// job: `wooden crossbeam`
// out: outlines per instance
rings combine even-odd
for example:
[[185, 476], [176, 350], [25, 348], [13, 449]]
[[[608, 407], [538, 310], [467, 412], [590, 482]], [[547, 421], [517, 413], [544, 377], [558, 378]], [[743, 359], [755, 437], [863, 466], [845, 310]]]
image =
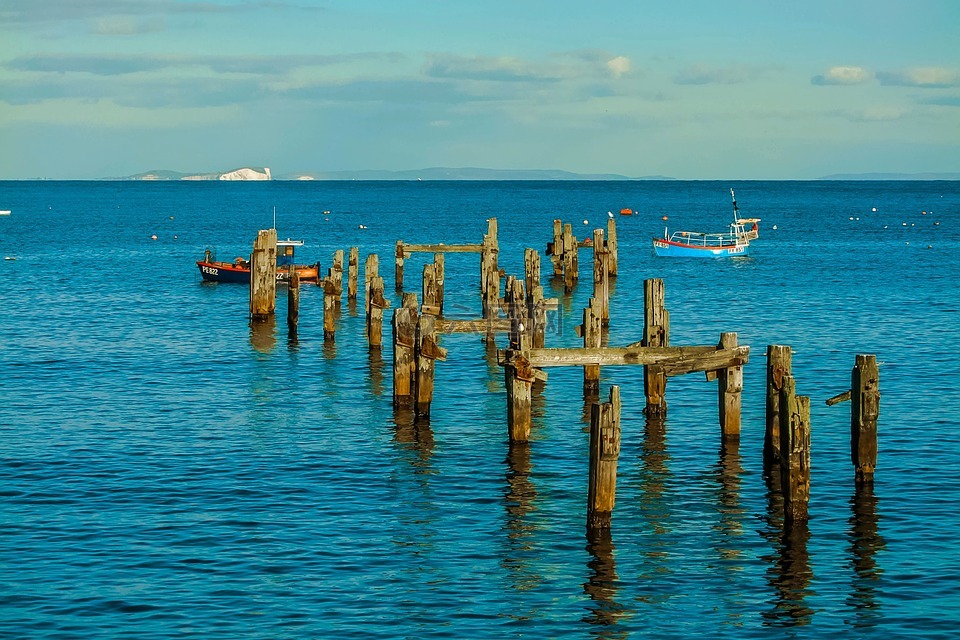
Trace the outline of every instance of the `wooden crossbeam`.
[[410, 257], [410, 253], [418, 252], [443, 253], [481, 253], [483, 244], [409, 244], [403, 243], [402, 248], [405, 258]]
[[[598, 365], [602, 366], [651, 365], [661, 367], [666, 375], [673, 376], [699, 371], [711, 371], [742, 365], [748, 362], [749, 346], [740, 346], [730, 349], [719, 349], [715, 346], [657, 347], [640, 347], [632, 346], [621, 348], [556, 348], [532, 349], [522, 353], [531, 366], [538, 368], [556, 366], [581, 366]], [[521, 352], [501, 349], [498, 353], [498, 363], [502, 366], [509, 364]]]
[[510, 330], [510, 320], [506, 318], [499, 318], [490, 322], [491, 326], [488, 329], [488, 321], [484, 319], [470, 320], [460, 320], [444, 318], [438, 318], [436, 324], [436, 331], [443, 333], [485, 333], [489, 330], [500, 333], [506, 332]]

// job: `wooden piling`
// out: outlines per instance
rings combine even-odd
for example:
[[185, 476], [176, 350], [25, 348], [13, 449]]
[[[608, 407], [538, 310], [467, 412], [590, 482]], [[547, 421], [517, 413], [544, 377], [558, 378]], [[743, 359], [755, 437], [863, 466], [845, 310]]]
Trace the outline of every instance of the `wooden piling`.
[[784, 378], [791, 375], [792, 365], [792, 352], [790, 346], [780, 345], [768, 345], [767, 350], [766, 377], [766, 421], [763, 454], [764, 469], [779, 463], [781, 446], [780, 437], [780, 391], [782, 390]]
[[521, 355], [517, 355], [512, 360], [511, 364], [504, 366], [505, 385], [507, 397], [507, 418], [509, 439], [510, 443], [523, 443], [529, 441], [531, 426], [531, 404], [532, 388], [535, 377], [534, 371], [527, 360]]
[[422, 299], [421, 314], [428, 314], [434, 316], [439, 316], [440, 312], [439, 293], [437, 289], [436, 266], [434, 263], [424, 264], [422, 279]]
[[370, 283], [373, 277], [379, 277], [379, 260], [377, 254], [370, 254], [366, 257], [364, 272], [365, 294], [365, 312], [369, 314], [369, 297]]
[[398, 293], [403, 291], [403, 286], [404, 250], [402, 240], [397, 240], [395, 252], [395, 289]]
[[434, 254], [435, 276], [436, 302], [438, 309], [438, 316], [443, 316], [445, 286], [445, 254], [439, 252]]
[[532, 343], [529, 330], [530, 324], [527, 313], [527, 307], [523, 289], [523, 282], [513, 276], [508, 276], [505, 287], [504, 303], [510, 323], [509, 344], [511, 349], [527, 350], [532, 347]]
[[389, 301], [385, 300], [383, 278], [379, 276], [375, 276], [370, 280], [368, 299], [369, 308], [367, 316], [367, 326], [368, 346], [372, 349], [382, 349], [383, 315], [383, 310], [389, 307]]
[[561, 220], [555, 219], [553, 223], [553, 242], [548, 245], [550, 258], [553, 265], [553, 273], [554, 277], [559, 277], [563, 275], [563, 224]]
[[344, 254], [343, 250], [339, 249], [334, 252], [333, 266], [330, 273], [332, 281], [334, 285], [336, 306], [340, 307], [343, 290], [343, 266]]
[[290, 335], [296, 335], [298, 328], [300, 293], [300, 284], [298, 272], [293, 268], [288, 283], [287, 310], [287, 317], [288, 331]]
[[336, 316], [337, 292], [337, 288], [333, 278], [334, 271], [332, 267], [328, 271], [328, 277], [323, 280], [324, 296], [323, 315], [324, 337], [324, 342], [331, 342], [335, 341]]
[[531, 340], [532, 348], [545, 348], [546, 319], [546, 302], [544, 298], [542, 286], [538, 285], [533, 289], [532, 300], [532, 308], [530, 312], [531, 334]]
[[612, 514], [615, 503], [617, 467], [621, 441], [620, 416], [620, 390], [618, 386], [612, 386], [610, 390], [610, 401], [602, 404], [593, 404], [590, 423], [590, 448], [587, 523], [587, 530], [610, 529]]
[[[669, 314], [665, 308], [665, 297], [663, 279], [646, 279], [644, 283], [644, 312], [645, 318], [643, 339], [641, 344], [645, 347], [669, 347]], [[644, 388], [646, 400], [645, 414], [649, 417], [665, 416], [667, 408], [665, 398], [666, 374], [662, 367], [647, 364], [644, 368]]]
[[[717, 371], [719, 416], [719, 422], [721, 430], [721, 441], [739, 441], [741, 429], [741, 401], [743, 385], [743, 369], [741, 365]], [[721, 333], [718, 349], [735, 349], [738, 345], [738, 338], [735, 332]]]
[[572, 225], [568, 223], [563, 225], [562, 254], [562, 259], [564, 283], [564, 289], [565, 293], [571, 292], [574, 288], [577, 282], [578, 277], [577, 256], [577, 240], [572, 231]]
[[356, 300], [358, 291], [358, 270], [359, 252], [358, 247], [351, 247], [349, 252], [348, 273], [348, 300]]
[[416, 336], [417, 318], [416, 310], [406, 306], [402, 306], [394, 311], [392, 319], [393, 347], [393, 404], [395, 409], [411, 408], [413, 404], [413, 390], [415, 377], [415, 360], [414, 353]]
[[780, 457], [781, 487], [784, 500], [784, 518], [787, 525], [808, 520], [808, 506], [810, 491], [810, 408], [809, 397], [795, 395], [795, 379], [791, 376], [784, 376], [780, 393]]
[[607, 236], [606, 247], [609, 254], [608, 265], [608, 274], [610, 278], [616, 278], [618, 271], [618, 246], [616, 230], [616, 224], [614, 218], [609, 218], [607, 225]]
[[879, 383], [879, 371], [875, 355], [858, 354], [852, 371], [851, 392], [851, 459], [856, 471], [856, 483], [872, 482], [878, 455], [878, 422], [880, 398]]
[[604, 233], [602, 229], [595, 229], [593, 233], [594, 264], [593, 273], [594, 290], [593, 297], [597, 300], [600, 313], [601, 326], [609, 326], [610, 317], [609, 312], [609, 254], [604, 245]]
[[275, 313], [276, 291], [276, 280], [277, 234], [275, 229], [259, 230], [253, 247], [253, 251], [250, 258], [251, 268], [249, 307], [251, 319], [255, 322], [264, 322]]
[[416, 371], [415, 416], [419, 419], [429, 419], [434, 387], [434, 380], [435, 360], [445, 360], [447, 352], [436, 344], [435, 316], [429, 315], [421, 315], [418, 320], [415, 341], [414, 354]]
[[[602, 339], [601, 315], [597, 298], [591, 298], [588, 305], [583, 312], [583, 323], [578, 331], [583, 340], [584, 348], [600, 348]], [[583, 367], [583, 388], [585, 392], [598, 393], [600, 384], [600, 364], [590, 364]]]

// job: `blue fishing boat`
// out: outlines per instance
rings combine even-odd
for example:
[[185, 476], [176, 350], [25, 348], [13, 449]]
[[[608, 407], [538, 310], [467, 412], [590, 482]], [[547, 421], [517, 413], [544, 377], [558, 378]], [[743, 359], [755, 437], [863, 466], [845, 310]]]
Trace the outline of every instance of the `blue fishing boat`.
[[726, 232], [710, 233], [683, 231], [676, 231], [671, 234], [665, 229], [663, 238], [653, 238], [653, 247], [657, 256], [666, 257], [726, 257], [743, 256], [748, 254], [750, 242], [759, 237], [759, 218], [741, 218], [733, 189], [730, 190], [733, 205], [734, 221]]

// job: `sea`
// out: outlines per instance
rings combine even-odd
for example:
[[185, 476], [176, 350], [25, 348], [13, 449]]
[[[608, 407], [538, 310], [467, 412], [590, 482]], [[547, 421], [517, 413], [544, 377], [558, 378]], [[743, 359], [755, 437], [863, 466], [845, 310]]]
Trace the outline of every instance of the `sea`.
[[[960, 182], [953, 181], [735, 181], [300, 182], [2, 181], [0, 194], [0, 295], [0, 635], [4, 638], [673, 638], [955, 638], [960, 636], [960, 357]], [[430, 420], [418, 422], [393, 410], [389, 310], [382, 353], [368, 350], [362, 302], [342, 301], [333, 342], [324, 341], [322, 287], [302, 286], [298, 332], [289, 334], [282, 286], [274, 323], [250, 327], [247, 286], [203, 283], [196, 263], [208, 248], [223, 260], [249, 255], [258, 230], [276, 227], [281, 238], [303, 239], [297, 260], [330, 267], [335, 250], [359, 247], [361, 279], [367, 255], [377, 253], [392, 309], [400, 305], [393, 274], [394, 243], [480, 243], [492, 216], [498, 219], [501, 269], [522, 276], [525, 247], [542, 256], [545, 294], [558, 302], [549, 319], [547, 347], [578, 347], [576, 329], [592, 291], [589, 251], [580, 251], [580, 283], [569, 295], [550, 276], [545, 250], [557, 218], [583, 237], [616, 219], [620, 272], [612, 288], [607, 345], [623, 346], [643, 339], [643, 280], [663, 279], [672, 345], [715, 345], [724, 331], [751, 348], [744, 373], [741, 441], [721, 442], [715, 385], [700, 372], [668, 379], [666, 420], [646, 421], [641, 366], [603, 367], [600, 400], [617, 384], [623, 401], [616, 501], [608, 534], [586, 531], [590, 397], [584, 398], [580, 368], [554, 368], [534, 396], [531, 443], [509, 445], [505, 392], [494, 346], [477, 333], [442, 335]], [[773, 344], [791, 346], [797, 393], [811, 397], [811, 480], [808, 523], [784, 527], [781, 494], [764, 472], [765, 352]], [[850, 453], [850, 404], [824, 401], [848, 389], [857, 354], [875, 354], [880, 367], [879, 457], [873, 484], [857, 488]], [[731, 188], [742, 216], [760, 218], [760, 235], [745, 257], [726, 259], [657, 258], [650, 239], [672, 230], [721, 231], [732, 221]], [[446, 254], [445, 315], [470, 320], [481, 316], [478, 254]], [[417, 292], [429, 254], [415, 254], [405, 262], [406, 290]]]

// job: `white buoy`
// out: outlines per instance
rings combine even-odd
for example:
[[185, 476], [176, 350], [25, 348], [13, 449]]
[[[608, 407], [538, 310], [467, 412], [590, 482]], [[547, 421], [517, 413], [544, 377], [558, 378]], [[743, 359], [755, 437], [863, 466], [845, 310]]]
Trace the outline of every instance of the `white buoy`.
[[872, 209], [872, 212], [876, 212], [877, 210], [876, 206], [875, 208], [874, 206]]
[[585, 225], [589, 225], [588, 220], [584, 219], [586, 220], [583, 220], [583, 224]]
[[772, 229], [777, 231], [778, 227], [777, 225], [773, 225]]

